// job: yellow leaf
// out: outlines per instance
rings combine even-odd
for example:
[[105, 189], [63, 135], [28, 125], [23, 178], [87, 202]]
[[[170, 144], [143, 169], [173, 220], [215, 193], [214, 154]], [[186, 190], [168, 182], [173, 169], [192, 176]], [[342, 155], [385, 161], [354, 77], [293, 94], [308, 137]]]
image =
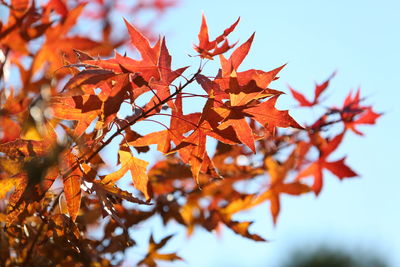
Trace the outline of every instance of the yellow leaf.
[[102, 181], [103, 184], [114, 183], [120, 179], [129, 171], [131, 172], [132, 178], [133, 183], [136, 188], [142, 192], [147, 200], [150, 198], [148, 191], [148, 176], [146, 172], [146, 167], [147, 169], [148, 162], [145, 161], [132, 156], [130, 152], [121, 150], [119, 152], [119, 158], [121, 163], [121, 167], [119, 170], [104, 177]]

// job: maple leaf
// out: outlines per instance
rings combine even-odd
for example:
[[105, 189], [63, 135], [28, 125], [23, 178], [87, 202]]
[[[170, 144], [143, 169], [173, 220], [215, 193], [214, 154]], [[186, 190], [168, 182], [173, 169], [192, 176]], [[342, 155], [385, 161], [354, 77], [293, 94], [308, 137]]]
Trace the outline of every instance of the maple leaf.
[[264, 89], [267, 88], [271, 81], [278, 79], [276, 76], [280, 71], [286, 64], [271, 71], [265, 72], [266, 71], [252, 69], [241, 72], [238, 71], [239, 66], [244, 60], [248, 54], [254, 39], [255, 33], [253, 33], [248, 40], [238, 47], [233, 52], [227, 60], [224, 55], [219, 55], [221, 66], [221, 78], [227, 78], [231, 77], [233, 72], [237, 74], [232, 76], [237, 78], [239, 84], [242, 85], [248, 84], [249, 82], [254, 81], [257, 86]]
[[269, 72], [263, 72], [261, 73], [253, 72], [252, 75], [248, 72], [237, 73], [234, 69], [228, 78], [219, 78], [215, 79], [215, 82], [220, 85], [219, 89], [224, 91], [229, 94], [230, 104], [232, 106], [243, 106], [254, 100], [260, 99], [268, 97], [275, 95], [279, 95], [283, 93], [283, 92], [267, 88], [266, 88], [284, 66], [284, 65], [280, 67]]
[[220, 55], [220, 60], [222, 69], [221, 76], [216, 78], [215, 82], [220, 86], [219, 89], [224, 91], [229, 94], [230, 102], [231, 106], [239, 106], [244, 105], [255, 99], [259, 99], [274, 95], [282, 94], [283, 92], [267, 88], [273, 80], [277, 79], [277, 75], [285, 65], [284, 65], [268, 72], [253, 69], [241, 72], [237, 72], [238, 68], [247, 55], [251, 47], [254, 37], [254, 33], [247, 41], [237, 48], [234, 51], [227, 60], [223, 55]]
[[[36, 11], [35, 2], [32, 2], [32, 5], [29, 5], [29, 1], [13, 1], [10, 10], [8, 19], [6, 24], [0, 27], [0, 39], [3, 45], [18, 53], [25, 55], [29, 54], [29, 51], [27, 41], [36, 38], [42, 34], [46, 30], [49, 25], [48, 23], [39, 23], [40, 16], [38, 16]], [[13, 7], [14, 3], [17, 7]]]
[[[211, 136], [223, 142], [236, 144], [240, 142], [235, 135], [232, 135], [232, 132], [221, 130], [217, 128], [220, 115], [213, 110], [214, 98], [210, 97], [203, 108], [203, 110], [199, 117], [194, 114], [193, 118], [195, 123], [191, 123], [185, 131], [192, 130], [189, 136], [182, 138], [177, 142], [174, 140], [177, 145], [172, 152], [178, 151], [181, 158], [184, 162], [190, 165], [192, 171], [193, 177], [198, 184], [199, 182], [199, 172], [208, 173], [217, 178], [219, 176], [215, 170], [214, 164], [209, 157], [206, 150], [206, 139], [207, 135]], [[179, 106], [181, 109], [181, 102]]]
[[280, 164], [270, 156], [265, 159], [265, 164], [267, 168], [268, 172], [270, 176], [270, 182], [269, 189], [263, 193], [262, 193], [254, 199], [252, 205], [256, 205], [262, 202], [266, 199], [270, 200], [270, 208], [273, 219], [275, 225], [280, 211], [280, 199], [279, 197], [281, 193], [284, 193], [292, 195], [300, 195], [309, 192], [310, 188], [306, 185], [296, 181], [287, 183], [284, 182], [287, 177], [288, 171], [292, 169], [294, 165], [295, 161], [296, 153], [296, 149], [283, 164]]
[[230, 59], [226, 59], [222, 54], [219, 56], [221, 64], [222, 70], [222, 76], [225, 77], [230, 75], [233, 71], [237, 71], [237, 70], [239, 66], [243, 61], [247, 55], [251, 47], [252, 43], [254, 39], [255, 33], [253, 33], [248, 40], [241, 45], [237, 48], [234, 51], [229, 58]]
[[[47, 167], [47, 170], [40, 170], [43, 174], [44, 177], [40, 177], [40, 184], [37, 178], [30, 175], [29, 170], [26, 172], [24, 172], [21, 165], [21, 169], [17, 168], [18, 169], [17, 174], [13, 175], [9, 178], [15, 185], [15, 190], [12, 192], [8, 201], [7, 210], [7, 225], [12, 224], [17, 218], [26, 208], [29, 204], [36, 201], [40, 201], [56, 179], [58, 175], [58, 170], [57, 166]], [[9, 187], [10, 185], [8, 182], [7, 184]]]
[[[150, 133], [142, 137], [134, 137], [132, 141], [128, 135], [126, 140], [130, 146], [147, 146], [153, 144], [157, 144], [157, 149], [164, 153], [171, 153], [179, 150], [182, 159], [185, 163], [189, 163], [191, 154], [189, 145], [195, 147], [194, 141], [190, 141], [191, 143], [186, 142], [183, 134], [191, 130], [195, 129], [196, 125], [194, 121], [198, 120], [198, 114], [192, 116], [193, 114], [187, 116], [182, 114], [182, 99], [180, 95], [178, 95], [174, 103], [174, 108], [172, 112], [170, 127], [168, 130]], [[192, 165], [194, 178], [197, 179], [203, 157], [196, 161], [192, 160], [194, 165]], [[170, 150], [171, 145], [171, 141], [178, 145], [174, 150]], [[184, 146], [184, 150], [180, 148]]]
[[[254, 33], [246, 42], [236, 49], [228, 59], [220, 55], [222, 69], [222, 73], [212, 81], [202, 76], [197, 79], [197, 80], [211, 97], [215, 94], [217, 105], [212, 107], [213, 111], [221, 120], [215, 123], [215, 119], [208, 119], [215, 133], [217, 127], [219, 131], [226, 130], [225, 133], [231, 128], [235, 133], [240, 142], [248, 146], [255, 153], [254, 136], [253, 132], [246, 119], [247, 116], [259, 122], [271, 132], [274, 132], [275, 127], [290, 127], [303, 128], [290, 117], [287, 111], [279, 111], [275, 109], [276, 98], [283, 92], [267, 88], [271, 81], [275, 80], [277, 75], [284, 65], [269, 72], [253, 70], [242, 72], [237, 72], [237, 69], [247, 55], [254, 37]], [[228, 105], [219, 103], [228, 96], [229, 99]], [[264, 102], [256, 102], [256, 100], [265, 98], [275, 96]], [[223, 132], [219, 136], [226, 137]], [[207, 113], [203, 109], [203, 114]]]
[[374, 112], [372, 108], [373, 107], [367, 107], [361, 115], [356, 119], [354, 121], [345, 123], [347, 129], [349, 129], [359, 135], [365, 135], [357, 129], [355, 127], [358, 125], [363, 124], [367, 124], [372, 125], [376, 123], [376, 121], [382, 114]]
[[183, 135], [188, 132], [196, 128], [196, 124], [200, 117], [200, 113], [196, 113], [185, 115], [183, 114], [182, 105], [182, 94], [178, 94], [172, 106], [172, 109], [170, 123], [170, 127], [166, 130], [150, 133], [144, 136], [131, 135], [127, 134], [126, 139], [129, 145], [141, 147], [146, 146], [153, 144], [157, 144], [157, 148], [160, 152], [165, 153], [170, 153], [171, 141], [178, 145], [184, 137]]
[[112, 46], [94, 41], [88, 38], [77, 36], [69, 37], [67, 35], [76, 22], [82, 11], [85, 5], [81, 4], [69, 11], [65, 19], [60, 23], [47, 29], [45, 42], [35, 56], [32, 68], [32, 73], [37, 73], [43, 66], [46, 62], [51, 63], [48, 70], [51, 74], [63, 65], [61, 53], [72, 53], [72, 49], [86, 50], [104, 55], [108, 54], [111, 50]]
[[[260, 168], [254, 167], [250, 165], [244, 165], [238, 164], [242, 156], [250, 158], [252, 153], [247, 151], [243, 146], [238, 146], [226, 144], [222, 142], [218, 142], [215, 153], [212, 159], [215, 165], [222, 177], [229, 176], [240, 177], [244, 179], [247, 177], [255, 176], [263, 173], [263, 170]], [[230, 159], [235, 159], [230, 163], [226, 162]]]
[[54, 117], [66, 120], [76, 120], [77, 122], [74, 132], [74, 136], [81, 136], [89, 126], [95, 118], [101, 115], [101, 107], [102, 103], [100, 99], [95, 95], [88, 95], [81, 95], [69, 97], [59, 96], [52, 98], [51, 105]]
[[363, 106], [360, 104], [361, 100], [360, 95], [360, 89], [353, 95], [351, 91], [344, 101], [343, 106], [341, 110], [335, 109], [332, 110], [340, 112], [343, 121], [346, 129], [348, 129], [359, 135], [363, 135], [363, 133], [358, 130], [355, 126], [362, 124], [367, 124], [372, 125], [376, 123], [376, 121], [382, 114], [374, 112], [371, 106]]
[[80, 174], [73, 174], [63, 179], [64, 189], [64, 193], [66, 200], [67, 204], [68, 212], [72, 220], [75, 221], [76, 218], [78, 214], [80, 208], [81, 198], [81, 176], [78, 175]]
[[239, 107], [221, 107], [213, 109], [224, 119], [218, 127], [221, 130], [231, 127], [233, 128], [239, 139], [242, 143], [247, 145], [254, 153], [255, 151], [253, 132], [245, 118], [248, 117], [258, 122], [266, 128], [269, 132], [274, 133], [276, 127], [290, 127], [302, 129], [302, 128], [289, 114], [287, 110], [280, 111], [275, 108], [276, 101], [278, 96], [274, 96], [263, 102], [259, 102], [252, 105], [247, 105]]
[[102, 184], [114, 184], [120, 179], [129, 171], [131, 172], [132, 179], [134, 187], [143, 193], [146, 199], [149, 200], [150, 198], [148, 186], [148, 177], [146, 173], [146, 169], [148, 164], [146, 161], [133, 157], [130, 151], [120, 150], [118, 154], [119, 156], [119, 161], [121, 164], [121, 168], [117, 171], [113, 173], [106, 175], [102, 180]]
[[[157, 103], [161, 100], [167, 99], [170, 95], [170, 91], [169, 87], [174, 80], [182, 75], [182, 74], [188, 67], [184, 67], [174, 71], [171, 70], [171, 57], [166, 46], [165, 38], [163, 38], [161, 44], [159, 59], [158, 60], [159, 80], [152, 78], [149, 83], [149, 87], [156, 91], [156, 94], [150, 102]], [[173, 108], [172, 102], [168, 100], [167, 104], [172, 108]]]
[[208, 124], [204, 120], [200, 125], [193, 129], [193, 132], [188, 136], [180, 140], [180, 142], [170, 153], [178, 151], [181, 159], [185, 163], [190, 165], [193, 177], [197, 184], [200, 185], [199, 177], [200, 173], [207, 173], [216, 178], [219, 176], [215, 170], [213, 163], [209, 157], [206, 150], [206, 137], [209, 130], [211, 126], [203, 126]]
[[256, 152], [254, 141], [255, 143], [253, 132], [247, 121], [246, 122], [245, 114], [243, 114], [243, 109], [229, 108], [229, 114], [224, 116], [223, 112], [228, 110], [223, 110], [219, 109], [215, 111], [225, 119], [218, 127], [218, 129], [223, 130], [229, 128], [227, 127], [232, 127], [240, 141], [251, 149], [255, 154]]
[[[101, 89], [101, 93], [97, 95], [93, 92], [94, 88], [92, 87], [87, 88], [88, 94], [68, 96], [60, 96], [52, 97], [50, 103], [54, 117], [66, 120], [75, 120], [77, 123], [73, 134], [78, 137], [82, 135], [92, 122], [95, 119], [99, 117], [105, 128], [116, 116], [122, 103], [129, 95], [131, 91], [131, 84], [129, 81], [129, 75], [124, 74], [114, 75], [111, 77], [98, 83], [97, 80], [98, 79], [97, 75], [102, 75], [95, 72], [95, 77], [89, 75], [90, 82], [86, 81], [80, 82], [80, 87], [82, 87], [82, 83], [94, 84]], [[73, 84], [79, 81], [75, 80], [74, 83], [69, 84], [69, 86], [74, 86]]]
[[198, 52], [201, 58], [213, 59], [214, 56], [224, 53], [234, 46], [234, 45], [231, 46], [226, 38], [235, 28], [239, 22], [240, 18], [228, 28], [224, 30], [225, 31], [214, 40], [212, 41], [209, 40], [208, 27], [206, 21], [205, 15], [203, 13], [202, 18], [202, 22], [199, 34], [198, 33], [199, 45], [194, 45], [194, 49]]
[[190, 165], [193, 176], [197, 183], [199, 183], [199, 174], [201, 170], [204, 161], [208, 156], [206, 153], [206, 149], [205, 145], [206, 141], [206, 134], [200, 128], [196, 128], [188, 137], [182, 140], [182, 142], [174, 149], [179, 150], [180, 155], [183, 157], [184, 162], [186, 162]]
[[145, 257], [145, 258], [141, 260], [138, 264], [139, 265], [153, 266], [157, 266], [156, 262], [154, 261], [158, 260], [171, 261], [180, 260], [184, 260], [175, 253], [172, 253], [162, 254], [157, 251], [161, 249], [162, 249], [173, 236], [174, 235], [170, 235], [165, 237], [159, 242], [155, 242], [152, 233], [149, 240], [149, 245], [148, 252]]
[[259, 241], [265, 242], [266, 240], [260, 236], [259, 235], [250, 233], [248, 229], [251, 225], [254, 222], [250, 222], [244, 221], [246, 222], [230, 221], [225, 221], [225, 225], [226, 225], [237, 234], [255, 241], [261, 242]]
[[153, 47], [150, 46], [150, 42], [149, 41], [138, 29], [133, 26], [126, 20], [124, 20], [126, 26], [127, 26], [128, 30], [131, 40], [132, 44], [137, 48], [141, 55], [143, 62], [140, 64], [144, 64], [146, 62], [150, 63], [150, 65], [152, 65], [156, 66], [158, 62], [158, 58], [160, 53], [160, 46], [161, 44], [159, 40]]
[[173, 192], [176, 188], [174, 185], [174, 181], [178, 180], [182, 181], [193, 176], [189, 167], [184, 164], [177, 158], [168, 157], [166, 160], [160, 161], [153, 165], [149, 171], [148, 175], [152, 185], [152, 190], [155, 195], [166, 195]]
[[[63, 91], [68, 90], [70, 93], [76, 91], [80, 92], [81, 91], [88, 94], [93, 94], [96, 87], [109, 78], [116, 77], [115, 73], [109, 70], [99, 69], [88, 69], [81, 71], [74, 75], [64, 86]], [[83, 54], [79, 51], [79, 55]]]
[[[81, 62], [90, 66], [96, 66], [102, 68], [103, 72], [107, 70], [116, 73], [126, 73], [135, 74], [135, 77], [130, 77], [133, 87], [136, 87], [133, 93], [133, 97], [136, 98], [147, 91], [151, 91], [155, 94], [144, 109], [145, 111], [151, 109], [170, 96], [170, 91], [169, 87], [176, 78], [180, 77], [187, 67], [180, 68], [176, 70], [171, 70], [171, 65], [172, 59], [166, 46], [165, 38], [159, 39], [156, 44], [152, 47], [148, 39], [137, 29], [126, 21], [125, 21], [131, 40], [132, 45], [137, 49], [141, 56], [141, 60], [135, 60], [117, 53], [114, 59], [102, 60], [95, 60], [89, 57], [82, 58]], [[172, 109], [172, 103], [168, 100], [167, 103]]]
[[[183, 115], [182, 108], [182, 97], [179, 93], [174, 103], [174, 107], [172, 113], [170, 126], [168, 130], [152, 133], [140, 138], [135, 139], [133, 142], [128, 141], [130, 145], [136, 146], [140, 146], [154, 144], [158, 144], [158, 149], [162, 152], [172, 153], [178, 151], [182, 160], [191, 166], [192, 173], [195, 180], [198, 181], [198, 177], [201, 170], [207, 171], [209, 166], [210, 161], [205, 149], [206, 137], [210, 130], [212, 128], [206, 124], [204, 113], [202, 117], [197, 113]], [[165, 149], [170, 147], [170, 142], [172, 141], [176, 144], [175, 148], [169, 151], [165, 151]], [[189, 136], [185, 137], [183, 135], [191, 130], [192, 132]]]
[[[69, 215], [73, 221], [75, 221], [80, 209], [82, 196], [81, 191], [81, 185], [83, 174], [79, 168], [75, 168], [68, 176], [63, 176], [64, 194], [67, 203], [67, 207]], [[75, 158], [72, 154], [68, 154], [66, 164], [67, 164], [66, 169], [73, 167], [76, 162]]]
[[354, 177], [358, 175], [349, 167], [344, 163], [346, 157], [343, 158], [336, 161], [327, 161], [327, 157], [334, 151], [335, 151], [342, 141], [345, 132], [341, 133], [330, 140], [323, 140], [322, 144], [319, 144], [318, 147], [320, 154], [319, 158], [315, 162], [311, 163], [308, 167], [301, 171], [297, 176], [297, 180], [310, 176], [314, 176], [314, 182], [312, 186], [312, 190], [318, 195], [322, 189], [323, 183], [323, 168], [328, 170], [340, 179]]
[[[171, 141], [167, 130], [163, 130], [165, 131], [159, 131], [150, 133], [144, 136], [139, 135], [126, 134], [126, 140], [130, 146], [139, 147], [147, 147], [152, 144], [157, 144], [157, 149], [162, 152], [167, 153], [170, 149], [170, 143]], [[129, 129], [128, 133], [132, 131], [130, 130]]]
[[299, 92], [295, 90], [291, 87], [289, 85], [289, 88], [293, 96], [299, 103], [301, 107], [311, 107], [319, 103], [320, 102], [319, 98], [322, 93], [326, 90], [329, 85], [330, 81], [336, 74], [336, 72], [334, 72], [326, 81], [320, 84], [316, 84], [315, 86], [314, 99], [311, 101], [307, 100], [304, 95]]
[[266, 157], [264, 161], [265, 168], [267, 169], [270, 179], [267, 190], [259, 194], [249, 194], [239, 198], [231, 202], [225, 207], [222, 209], [222, 213], [229, 218], [237, 212], [250, 209], [265, 202], [266, 200], [270, 201], [270, 209], [274, 224], [276, 224], [280, 209], [280, 194], [300, 195], [310, 191], [310, 187], [297, 181], [286, 182], [288, 174], [294, 167], [299, 157], [302, 157], [302, 146], [297, 146], [284, 163], [280, 163], [270, 156]]
[[281, 127], [285, 128], [290, 127], [301, 129], [304, 128], [298, 124], [289, 114], [288, 110], [276, 110], [275, 106], [278, 96], [274, 96], [266, 101], [256, 106], [245, 109], [245, 112], [251, 115], [257, 121], [266, 127], [269, 131], [273, 133], [276, 127]]
[[203, 222], [205, 228], [209, 231], [215, 230], [221, 223], [225, 224], [227, 227], [237, 234], [241, 235], [243, 237], [248, 238], [254, 241], [265, 242], [266, 240], [257, 234], [253, 234], [249, 232], [249, 228], [253, 222], [246, 221], [242, 222], [232, 220], [231, 215], [233, 214], [226, 213], [226, 209], [221, 212], [212, 209], [210, 216]]
[[141, 60], [135, 60], [125, 56], [116, 53], [115, 58], [110, 59], [106, 60], [93, 60], [95, 59], [83, 60], [82, 63], [83, 63], [100, 67], [104, 69], [110, 70], [116, 73], [125, 73], [123, 72], [139, 73], [142, 78], [146, 81], [149, 82], [151, 78], [158, 80], [160, 79], [159, 68], [158, 64], [161, 50], [161, 40], [159, 39], [154, 46], [151, 46], [149, 40], [136, 28], [128, 22], [129, 21], [124, 20], [131, 40], [132, 45], [137, 49], [141, 57]]

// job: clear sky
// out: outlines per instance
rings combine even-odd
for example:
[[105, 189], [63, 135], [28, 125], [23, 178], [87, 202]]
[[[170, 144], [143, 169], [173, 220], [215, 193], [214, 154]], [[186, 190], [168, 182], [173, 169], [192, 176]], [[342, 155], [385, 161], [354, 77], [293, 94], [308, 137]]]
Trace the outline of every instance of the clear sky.
[[[268, 206], [262, 206], [244, 215], [257, 221], [251, 229], [272, 241], [268, 243], [256, 243], [237, 236], [225, 229], [219, 237], [199, 229], [191, 239], [186, 240], [181, 229], [171, 226], [166, 232], [181, 233], [172, 242], [173, 247], [180, 247], [179, 254], [186, 258], [186, 262], [176, 264], [181, 266], [278, 266], [293, 249], [299, 247], [306, 252], [323, 243], [358, 250], [370, 250], [386, 257], [393, 266], [400, 266], [400, 177], [398, 169], [400, 143], [399, 139], [400, 107], [399, 101], [400, 23], [400, 2], [395, 0], [336, 0], [222, 1], [210, 0], [196, 1], [182, 0], [181, 6], [171, 12], [163, 19], [159, 31], [167, 34], [167, 43], [175, 66], [196, 65], [197, 61], [189, 58], [186, 54], [193, 54], [192, 44], [196, 42], [202, 11], [206, 14], [211, 35], [216, 36], [240, 15], [241, 21], [231, 39], [244, 41], [256, 30], [256, 36], [251, 52], [241, 68], [256, 68], [266, 70], [288, 63], [275, 87], [287, 92], [287, 83], [311, 96], [315, 81], [323, 82], [335, 69], [339, 72], [332, 82], [327, 103], [341, 105], [345, 96], [350, 89], [362, 88], [362, 95], [368, 97], [366, 103], [373, 105], [377, 111], [386, 113], [374, 127], [362, 127], [367, 136], [361, 138], [350, 133], [335, 156], [348, 155], [347, 162], [360, 174], [360, 178], [342, 181], [326, 174], [325, 187], [317, 199], [312, 194], [302, 197], [284, 197], [280, 216], [276, 228], [272, 226]], [[289, 96], [283, 96], [279, 105], [292, 109], [295, 104]], [[293, 110], [292, 115], [300, 121], [307, 115]], [[145, 226], [142, 232], [147, 234], [151, 229]], [[134, 260], [139, 255], [131, 254], [128, 258]], [[164, 232], [160, 229], [152, 229], [160, 234]]]

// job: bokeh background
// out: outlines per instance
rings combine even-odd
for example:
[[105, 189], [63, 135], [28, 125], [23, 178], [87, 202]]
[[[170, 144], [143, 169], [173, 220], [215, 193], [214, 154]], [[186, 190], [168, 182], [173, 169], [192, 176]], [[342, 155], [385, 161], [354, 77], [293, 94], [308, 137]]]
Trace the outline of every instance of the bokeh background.
[[[215, 235], [198, 229], [191, 238], [187, 238], [179, 226], [170, 223], [167, 229], [158, 227], [159, 222], [147, 225], [135, 233], [137, 239], [146, 238], [151, 231], [160, 237], [170, 233], [178, 233], [169, 246], [172, 250], [178, 246], [178, 253], [187, 261], [171, 264], [178, 266], [282, 266], [296, 255], [310, 253], [321, 247], [326, 247], [346, 251], [355, 257], [362, 258], [371, 255], [381, 258], [390, 266], [400, 266], [400, 177], [398, 169], [400, 143], [399, 139], [400, 107], [399, 65], [400, 59], [400, 2], [395, 0], [317, 0], [213, 1], [209, 0], [197, 1], [181, 0], [179, 5], [164, 17], [156, 30], [167, 35], [167, 43], [175, 67], [190, 65], [197, 66], [198, 60], [188, 57], [189, 53], [193, 55], [192, 44], [196, 43], [202, 12], [206, 15], [211, 36], [217, 35], [240, 16], [242, 20], [230, 39], [243, 42], [256, 30], [256, 37], [249, 55], [241, 67], [268, 70], [288, 62], [287, 66], [281, 73], [281, 79], [275, 83], [275, 88], [287, 92], [287, 83], [311, 98], [315, 82], [323, 82], [334, 70], [338, 71], [328, 90], [326, 104], [340, 106], [349, 90], [361, 87], [362, 96], [366, 97], [366, 103], [373, 105], [376, 111], [384, 113], [375, 126], [362, 128], [365, 138], [349, 134], [336, 154], [337, 158], [348, 154], [347, 163], [360, 174], [359, 178], [340, 181], [327, 173], [323, 190], [318, 199], [310, 194], [300, 197], [283, 196], [281, 213], [277, 225], [273, 226], [267, 204], [242, 215], [256, 221], [251, 230], [268, 239], [269, 243], [256, 243], [235, 235], [228, 228]], [[312, 120], [313, 114], [294, 108], [296, 104], [290, 96], [282, 96], [279, 103], [280, 108], [290, 108], [293, 116], [301, 122]], [[127, 257], [126, 267], [132, 265], [142, 254], [135, 248]], [[136, 18], [127, 18], [134, 23]], [[143, 255], [147, 247], [142, 247]]]

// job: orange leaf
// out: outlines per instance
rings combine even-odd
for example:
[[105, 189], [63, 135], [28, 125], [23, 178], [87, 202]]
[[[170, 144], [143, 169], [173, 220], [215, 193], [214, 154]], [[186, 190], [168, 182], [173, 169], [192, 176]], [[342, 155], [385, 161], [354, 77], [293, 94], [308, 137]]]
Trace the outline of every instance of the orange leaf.
[[75, 171], [73, 174], [63, 179], [64, 189], [64, 194], [66, 199], [68, 211], [72, 221], [75, 221], [79, 211], [81, 202], [81, 174], [78, 174], [78, 171]]
[[276, 127], [291, 127], [301, 129], [303, 128], [288, 114], [290, 113], [286, 110], [276, 110], [275, 106], [278, 96], [274, 96], [266, 101], [256, 106], [246, 109], [245, 112], [253, 116], [254, 119], [266, 127], [269, 131], [273, 133]]
[[148, 188], [148, 177], [146, 171], [147, 165], [148, 167], [148, 162], [145, 161], [132, 156], [131, 152], [122, 150], [119, 150], [119, 160], [121, 163], [121, 168], [117, 171], [113, 173], [106, 175], [102, 180], [103, 184], [115, 183], [120, 179], [129, 171], [131, 172], [132, 178], [133, 183], [136, 188], [143, 193], [147, 201], [150, 198]]
[[235, 50], [231, 55], [228, 60], [222, 55], [220, 55], [220, 59], [222, 68], [222, 74], [225, 78], [225, 76], [229, 76], [232, 71], [236, 71], [247, 55], [251, 47], [255, 34], [254, 32], [247, 41], [237, 48]]

